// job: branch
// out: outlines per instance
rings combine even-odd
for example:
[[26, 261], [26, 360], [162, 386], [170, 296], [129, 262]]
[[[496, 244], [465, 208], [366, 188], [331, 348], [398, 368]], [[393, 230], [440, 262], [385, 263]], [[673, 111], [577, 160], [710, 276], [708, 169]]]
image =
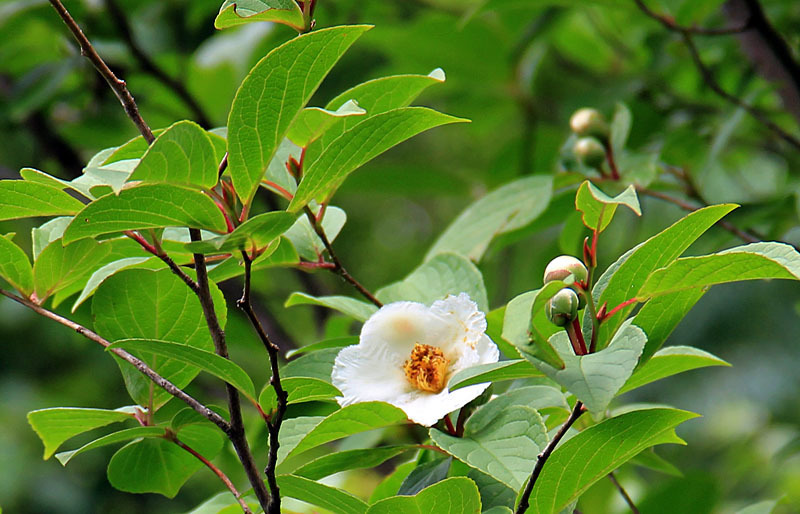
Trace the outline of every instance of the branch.
[[80, 46], [81, 54], [87, 58], [109, 85], [121, 103], [128, 116], [148, 143], [152, 143], [155, 139], [150, 128], [139, 113], [138, 107], [125, 82], [117, 77], [106, 64], [96, 51], [81, 29], [64, 6], [60, 0], [48, 0], [70, 30]]
[[270, 500], [265, 513], [270, 514], [280, 514], [280, 493], [276, 478], [276, 471], [279, 445], [279, 432], [287, 407], [288, 394], [282, 387], [278, 365], [279, 349], [270, 339], [260, 322], [253, 309], [250, 296], [251, 284], [251, 268], [252, 260], [247, 253], [242, 251], [245, 267], [244, 284], [242, 296], [237, 302], [237, 306], [244, 311], [258, 334], [269, 355], [272, 375], [269, 382], [275, 391], [277, 399], [277, 407], [275, 413], [266, 421], [269, 434], [269, 449], [268, 462], [265, 472], [270, 491]]
[[308, 206], [303, 208], [309, 221], [314, 230], [324, 245], [334, 265], [332, 271], [336, 273], [352, 285], [368, 300], [379, 308], [384, 304], [376, 298], [373, 294], [348, 273], [339, 260], [321, 224]]
[[[216, 425], [226, 433], [230, 430], [229, 424], [218, 414], [193, 398], [156, 372], [145, 363], [119, 347], [108, 350], [132, 365], [153, 382], [173, 396], [179, 399], [201, 415]], [[4, 290], [0, 289], [1, 294], [45, 317], [55, 321], [75, 331], [86, 338], [106, 348], [112, 344], [94, 332], [73, 321], [63, 317], [40, 306], [31, 301]]]
[[[240, 398], [237, 389], [226, 383], [227, 394], [230, 417], [230, 429], [227, 434], [235, 449], [262, 508], [266, 509], [271, 499], [257, 468], [246, 438], [242, 415]], [[195, 267], [198, 287], [197, 296], [200, 302], [217, 354], [225, 358], [229, 358], [224, 332], [218, 320], [210, 290], [204, 254], [194, 254]], [[200, 229], [190, 229], [190, 237], [192, 241], [202, 241]]]
[[208, 117], [199, 103], [187, 89], [184, 83], [170, 76], [151, 59], [136, 42], [127, 18], [115, 0], [105, 0], [106, 6], [111, 17], [131, 53], [139, 64], [143, 71], [149, 74], [175, 93], [190, 109], [195, 120], [205, 129], [211, 128], [212, 124]]
[[524, 514], [527, 510], [529, 506], [529, 499], [536, 481], [538, 478], [545, 463], [568, 430], [574, 423], [585, 411], [582, 402], [577, 401], [570, 415], [546, 447], [543, 452], [538, 455], [536, 463], [521, 498], [515, 514]]
[[618, 490], [625, 501], [627, 503], [633, 514], [640, 514], [639, 511], [633, 501], [630, 497], [627, 492], [619, 482], [616, 478], [613, 472], [608, 474], [608, 477], [612, 482]]
[[195, 450], [184, 443], [172, 434], [168, 439], [195, 457], [213, 472], [224, 484], [237, 500], [245, 514], [252, 514], [251, 510], [229, 478], [217, 467], [207, 459]]
[[659, 14], [652, 10], [645, 4], [643, 0], [634, 0], [637, 6], [647, 15], [660, 23], [669, 30], [679, 32], [691, 34], [712, 36], [727, 35], [739, 33], [749, 30], [752, 26], [752, 20], [749, 18], [739, 25], [722, 28], [707, 28], [682, 26], [677, 24], [671, 17]]

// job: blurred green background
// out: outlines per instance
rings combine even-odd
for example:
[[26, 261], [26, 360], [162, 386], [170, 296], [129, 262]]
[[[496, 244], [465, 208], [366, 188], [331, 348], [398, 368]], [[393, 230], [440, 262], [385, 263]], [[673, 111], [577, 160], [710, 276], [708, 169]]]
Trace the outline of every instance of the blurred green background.
[[[471, 124], [436, 129], [400, 146], [353, 174], [334, 199], [348, 213], [348, 221], [335, 244], [349, 271], [372, 290], [401, 278], [417, 266], [433, 241], [465, 206], [494, 188], [522, 175], [558, 173], [571, 166], [566, 146], [569, 114], [581, 106], [594, 106], [610, 116], [617, 102], [624, 102], [634, 115], [627, 163], [633, 177], [680, 196], [680, 190], [663, 172], [673, 165], [689, 175], [704, 201], [743, 203], [730, 219], [771, 239], [800, 243], [797, 203], [800, 151], [708, 88], [680, 37], [644, 14], [632, 0], [470, 0], [318, 0], [316, 27], [350, 23], [375, 24], [326, 79], [310, 105], [322, 105], [347, 87], [383, 75], [446, 70], [447, 82], [427, 90], [418, 102], [472, 120]], [[667, 343], [694, 345], [714, 353], [734, 364], [678, 376], [629, 394], [622, 400], [667, 403], [704, 415], [678, 430], [690, 447], [664, 447], [657, 450], [685, 473], [683, 479], [624, 467], [621, 477], [644, 513], [730, 513], [757, 500], [786, 497], [782, 512], [800, 512], [800, 287], [795, 283], [773, 282], [720, 286], [705, 296]], [[105, 480], [105, 466], [113, 448], [88, 453], [64, 468], [55, 460], [41, 461], [42, 446], [24, 418], [29, 410], [57, 406], [116, 407], [129, 403], [117, 366], [98, 347], [4, 299], [0, 306], [0, 505], [7, 513], [185, 513], [221, 489], [209, 472], [198, 472], [175, 499], [115, 492]], [[221, 32], [212, 27], [219, 0], [76, 0], [65, 3], [112, 68], [126, 80], [149, 124], [156, 129], [183, 118], [205, 121], [208, 127], [224, 126], [233, 94], [250, 67], [272, 48], [294, 35], [288, 28], [261, 23]], [[0, 5], [0, 178], [18, 177], [20, 167], [32, 166], [64, 178], [74, 178], [94, 153], [138, 135], [113, 95], [84, 58], [46, 0], [1, 0]], [[544, 266], [554, 255], [579, 252], [581, 236], [568, 200], [550, 210], [544, 219], [495, 242], [480, 263], [493, 309], [517, 294], [539, 287]], [[355, 295], [334, 275], [277, 269], [254, 276], [260, 313], [284, 350], [357, 330], [347, 319], [305, 306], [282, 308], [292, 290]], [[799, 133], [800, 89], [787, 91], [760, 66], [759, 41], [730, 35], [693, 38], [706, 64], [726, 91], [756, 106], [789, 133]], [[600, 241], [601, 269], [628, 249], [683, 216], [683, 210], [656, 199], [644, 197], [642, 218], [623, 211]], [[687, 26], [733, 26], [745, 2], [710, 0], [653, 0], [647, 5]], [[233, 305], [240, 285], [224, 284], [231, 313], [228, 330], [232, 356], [261, 384], [268, 379], [266, 356]], [[765, 15], [795, 54], [800, 47], [800, 1], [762, 0]], [[603, 481], [588, 492], [580, 507], [584, 514], [627, 512], [608, 481]], [[726, 231], [714, 229], [688, 252], [712, 251], [742, 243]], [[372, 470], [339, 477], [348, 489], [367, 496], [380, 475]], [[30, 245], [30, 229], [42, 221], [0, 222], [0, 231], [18, 233], [17, 240]], [[207, 398], [220, 394], [201, 375], [189, 391]], [[90, 311], [86, 303], [73, 317], [91, 326]], [[222, 465], [234, 469], [235, 459], [221, 456]], [[263, 441], [254, 418], [251, 433]]]

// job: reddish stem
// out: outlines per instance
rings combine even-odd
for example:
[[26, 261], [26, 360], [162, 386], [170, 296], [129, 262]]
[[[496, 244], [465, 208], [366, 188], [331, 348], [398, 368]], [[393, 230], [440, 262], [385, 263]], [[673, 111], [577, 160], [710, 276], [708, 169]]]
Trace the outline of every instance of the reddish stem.
[[335, 269], [335, 264], [333, 263], [321, 261], [319, 262], [314, 262], [302, 261], [296, 264], [303, 269]]
[[449, 416], [449, 414], [446, 414], [444, 418], [445, 424], [449, 433], [453, 436], [457, 436], [457, 432]]
[[138, 233], [132, 230], [128, 230], [123, 233], [129, 237], [134, 240], [142, 246], [144, 250], [157, 256], [159, 255], [159, 251], [142, 236]]
[[614, 157], [612, 145], [608, 142], [605, 142], [604, 145], [606, 150], [606, 154], [607, 162], [609, 166], [611, 173], [611, 178], [614, 180], [620, 180], [620, 175], [617, 168]]
[[266, 180], [262, 180], [262, 184], [266, 185], [266, 186], [271, 188], [285, 198], [290, 201], [293, 199], [293, 195], [287, 190], [281, 186], [272, 181]]
[[604, 321], [606, 320], [624, 308], [630, 305], [638, 302], [638, 298], [633, 298], [623, 302], [615, 307], [610, 311], [604, 314], [600, 321]]

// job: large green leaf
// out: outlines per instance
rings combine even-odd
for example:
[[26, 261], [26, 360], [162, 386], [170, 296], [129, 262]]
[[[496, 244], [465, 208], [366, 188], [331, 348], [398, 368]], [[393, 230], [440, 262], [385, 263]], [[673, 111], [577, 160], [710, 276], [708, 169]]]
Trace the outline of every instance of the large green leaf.
[[426, 255], [426, 260], [444, 252], [458, 253], [475, 261], [479, 261], [494, 237], [502, 233], [517, 229], [528, 224], [538, 217], [548, 206], [552, 192], [552, 178], [548, 176], [536, 175], [522, 178], [511, 182], [491, 192], [465, 209], [459, 215], [436, 241]]
[[670, 265], [654, 272], [649, 276], [636, 297], [643, 299], [686, 289], [730, 282], [763, 279], [781, 279], [800, 280], [800, 254], [789, 245], [775, 242], [761, 242], [741, 246], [704, 256], [681, 258]]
[[579, 188], [575, 200], [576, 207], [582, 214], [584, 224], [589, 228], [601, 232], [609, 225], [619, 205], [624, 205], [640, 216], [641, 210], [634, 186], [630, 186], [617, 196], [612, 198], [600, 190], [589, 181], [584, 181]]
[[562, 332], [555, 335], [550, 340], [565, 364], [565, 368], [560, 370], [543, 363], [537, 365], [546, 375], [560, 384], [582, 401], [592, 413], [603, 413], [610, 402], [632, 374], [646, 342], [646, 334], [628, 319], [606, 349], [588, 355], [578, 356], [574, 354], [566, 333]]
[[32, 217], [74, 215], [84, 207], [82, 203], [65, 192], [58, 188], [39, 183], [22, 180], [0, 180], [0, 220], [5, 220]]
[[295, 470], [294, 474], [313, 480], [317, 480], [341, 471], [355, 469], [371, 468], [379, 465], [391, 458], [412, 449], [416, 449], [418, 445], [399, 445], [374, 448], [347, 450], [322, 456], [306, 464]]
[[[334, 386], [328, 382], [309, 377], [282, 377], [281, 384], [288, 396], [287, 401], [288, 404], [322, 400], [330, 400], [337, 396], [341, 395], [341, 392]], [[258, 401], [265, 412], [269, 413], [277, 407], [277, 396], [273, 387], [268, 383], [259, 396]]]
[[424, 489], [414, 496], [396, 496], [384, 499], [377, 502], [369, 507], [366, 514], [477, 514], [481, 512], [481, 502], [477, 487], [473, 481], [465, 477], [454, 477], [439, 482]]
[[[142, 267], [150, 269], [157, 269], [164, 266], [163, 262], [154, 256], [152, 257], [129, 257], [113, 261], [99, 268], [92, 273], [72, 307], [71, 311], [74, 313], [81, 304], [87, 299], [93, 295], [96, 290], [105, 279], [122, 270], [134, 267]], [[72, 244], [80, 243], [80, 241]]]
[[358, 321], [364, 322], [373, 314], [377, 311], [377, 307], [372, 304], [352, 298], [343, 296], [336, 296], [314, 297], [305, 293], [300, 292], [296, 292], [291, 294], [283, 306], [288, 307], [299, 305], [318, 305], [334, 309], [353, 318]]
[[[131, 442], [116, 452], [109, 462], [107, 476], [111, 485], [120, 490], [133, 493], [158, 493], [172, 499], [184, 484], [195, 472], [204, 467], [202, 462], [184, 449], [166, 439], [156, 438], [146, 438]], [[206, 425], [190, 425], [179, 431], [178, 438], [184, 443], [207, 459], [213, 459], [223, 446], [222, 434], [214, 427]]]
[[287, 455], [295, 455], [325, 443], [354, 434], [403, 422], [407, 419], [406, 414], [398, 408], [383, 402], [364, 402], [347, 406], [335, 412], [320, 422], [291, 449]]
[[[111, 276], [102, 283], [95, 293], [92, 304], [92, 310], [95, 321], [95, 331], [111, 341], [136, 338], [179, 342], [197, 348], [211, 351], [213, 346], [199, 301], [184, 283], [168, 269], [154, 271], [139, 269], [128, 269]], [[172, 397], [156, 386], [129, 364], [119, 361], [126, 386], [133, 400], [146, 407], [152, 399], [153, 409], [157, 409]], [[200, 372], [197, 368], [173, 359], [168, 359], [151, 354], [134, 352], [159, 373], [179, 387], [185, 387]], [[224, 299], [216, 287], [212, 286], [212, 295], [220, 323], [224, 327], [227, 315]]]
[[229, 169], [237, 194], [245, 203], [249, 203], [260, 182], [269, 163], [293, 120], [310, 98], [324, 77], [347, 49], [370, 27], [359, 25], [328, 28], [301, 35], [276, 48], [259, 61], [242, 83], [233, 101], [228, 121], [228, 137]]
[[140, 185], [121, 191], [119, 195], [107, 195], [91, 203], [79, 212], [64, 232], [64, 242], [68, 243], [80, 239], [114, 232], [175, 226], [205, 229], [221, 233], [226, 232], [226, 223], [222, 213], [213, 201], [207, 196], [199, 191], [180, 186], [165, 184]]
[[324, 508], [336, 514], [364, 514], [367, 509], [367, 504], [349, 493], [333, 487], [303, 477], [292, 475], [278, 475], [277, 481], [282, 495], [300, 500]]
[[451, 253], [444, 253], [437, 256], [418, 267], [402, 281], [383, 287], [376, 292], [377, 298], [384, 303], [399, 301], [417, 301], [428, 305], [449, 295], [457, 295], [463, 292], [467, 293], [472, 300], [476, 302], [480, 310], [486, 312], [488, 308], [488, 301], [482, 275], [475, 265], [465, 257]]
[[695, 369], [711, 366], [731, 366], [727, 362], [709, 353], [699, 349], [687, 346], [671, 346], [662, 349], [654, 354], [652, 358], [635, 372], [618, 392], [620, 394], [672, 375]]
[[338, 121], [345, 117], [360, 116], [365, 115], [367, 111], [360, 107], [355, 101], [350, 100], [345, 103], [335, 110], [331, 110], [314, 107], [303, 109], [293, 122], [288, 131], [286, 137], [300, 147], [306, 147], [312, 142], [319, 138], [331, 127]]
[[448, 385], [448, 390], [453, 391], [474, 384], [489, 382], [494, 382], [524, 378], [528, 378], [536, 376], [542, 376], [541, 372], [533, 366], [526, 360], [520, 359], [516, 359], [473, 366], [460, 371], [450, 378]]
[[299, 31], [303, 29], [304, 25], [303, 14], [295, 0], [225, 0], [215, 20], [214, 25], [218, 30], [252, 22], [273, 22], [287, 25]]
[[297, 212], [314, 199], [327, 200], [351, 172], [385, 151], [419, 133], [441, 125], [468, 121], [421, 107], [404, 107], [369, 117], [346, 131], [327, 146], [320, 155], [307, 169], [288, 208], [289, 212]]
[[100, 266], [111, 251], [111, 242], [98, 243], [90, 238], [63, 246], [63, 240], [55, 240], [45, 247], [34, 263], [33, 270], [34, 289], [38, 298], [42, 301], [55, 293], [72, 285], [89, 276], [96, 268]]
[[530, 506], [526, 512], [540, 514], [556, 514], [576, 499], [593, 484], [645, 449], [660, 444], [670, 443], [685, 444], [674, 432], [674, 427], [696, 415], [689, 412], [671, 409], [650, 409], [630, 412], [604, 421], [583, 431], [562, 444], [551, 456], [534, 486], [530, 499]]
[[[737, 207], [733, 204], [724, 204], [700, 209], [688, 215], [661, 232], [639, 245], [623, 257], [602, 276], [594, 293], [599, 305], [607, 303], [609, 309], [637, 295], [650, 273], [669, 264], [679, 257], [690, 245], [725, 215]], [[598, 348], [604, 348], [608, 339], [625, 319], [627, 314], [634, 307], [629, 307], [601, 326], [598, 336]], [[660, 305], [659, 313], [663, 307], [667, 309], [666, 317], [670, 309], [684, 310], [679, 307], [690, 302], [680, 302], [683, 298], [675, 298], [675, 306]], [[671, 328], [665, 333], [664, 338], [671, 332]], [[675, 322], [681, 321], [682, 315]]]
[[80, 454], [90, 450], [117, 443], [134, 439], [149, 437], [163, 437], [166, 433], [164, 427], [152, 426], [139, 426], [115, 432], [94, 440], [84, 445], [77, 449], [58, 453], [55, 456], [62, 466], [66, 466], [71, 459]]
[[263, 213], [249, 219], [234, 229], [232, 233], [201, 241], [186, 243], [185, 248], [192, 253], [203, 253], [212, 254], [229, 253], [240, 250], [251, 251], [261, 251], [273, 243], [295, 223], [295, 216], [284, 211]]
[[145, 183], [164, 183], [192, 185], [208, 189], [212, 188], [218, 181], [218, 164], [216, 160], [215, 151], [207, 132], [194, 122], [188, 121], [179, 121], [161, 133], [147, 150], [129, 178], [132, 181], [141, 181]]
[[[531, 463], [539, 453], [543, 451], [548, 441], [547, 430], [539, 413], [532, 408], [521, 405], [510, 405], [496, 412], [490, 422], [475, 427], [470, 419], [466, 422], [464, 438], [454, 437], [434, 428], [430, 429], [430, 436], [435, 444], [463, 462], [485, 473], [516, 491], [521, 488], [531, 471]], [[492, 409], [491, 401], [481, 409]]]
[[69, 439], [81, 433], [113, 423], [133, 419], [133, 411], [129, 408], [113, 410], [86, 408], [65, 408], [61, 407], [37, 410], [28, 413], [27, 418], [32, 427], [44, 444], [44, 459], [48, 459], [57, 450], [60, 445]]
[[647, 335], [648, 340], [640, 358], [639, 367], [645, 364], [661, 347], [678, 324], [683, 320], [686, 315], [705, 293], [707, 289], [701, 288], [694, 288], [667, 294], [649, 300], [639, 311], [634, 318], [633, 323], [641, 328]]
[[26, 297], [30, 295], [34, 289], [34, 280], [32, 268], [30, 261], [25, 252], [8, 237], [0, 235], [0, 276]]
[[232, 385], [250, 399], [255, 401], [255, 388], [252, 381], [245, 371], [232, 361], [208, 351], [184, 344], [167, 341], [144, 339], [122, 339], [113, 343], [108, 349], [120, 347], [128, 351], [163, 357], [184, 363], [206, 372]]

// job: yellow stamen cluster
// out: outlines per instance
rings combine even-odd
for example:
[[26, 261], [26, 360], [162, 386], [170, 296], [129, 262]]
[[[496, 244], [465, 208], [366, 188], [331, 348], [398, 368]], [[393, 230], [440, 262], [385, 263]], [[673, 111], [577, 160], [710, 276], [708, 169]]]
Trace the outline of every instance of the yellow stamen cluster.
[[410, 359], [406, 360], [403, 367], [407, 378], [411, 384], [420, 390], [435, 393], [441, 392], [445, 385], [445, 381], [449, 360], [445, 358], [441, 349], [433, 346], [416, 343], [410, 355]]

